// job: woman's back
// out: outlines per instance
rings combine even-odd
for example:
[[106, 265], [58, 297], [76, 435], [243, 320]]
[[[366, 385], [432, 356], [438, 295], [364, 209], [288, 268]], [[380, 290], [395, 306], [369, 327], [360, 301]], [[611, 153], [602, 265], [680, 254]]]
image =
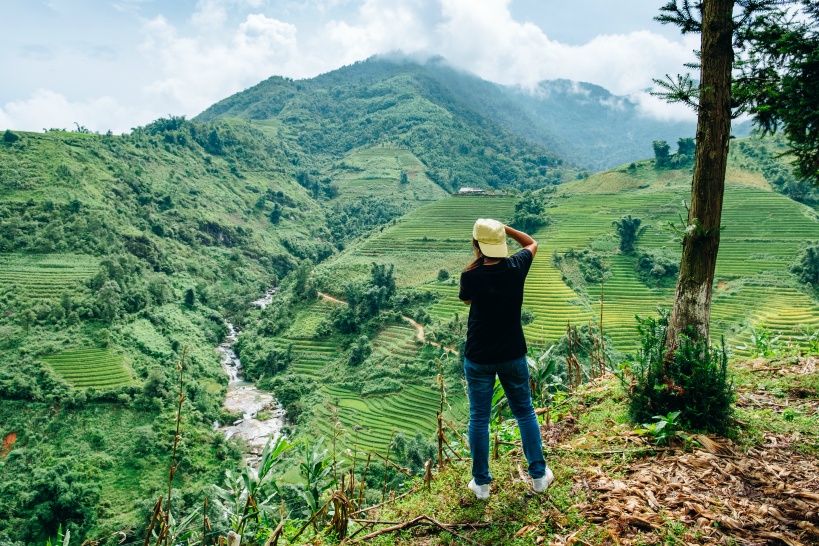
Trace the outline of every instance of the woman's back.
[[481, 265], [462, 273], [459, 298], [465, 301], [471, 300], [465, 355], [471, 361], [480, 364], [491, 364], [518, 358], [526, 354], [527, 348], [521, 324], [521, 313], [524, 283], [533, 259], [532, 253], [527, 249], [522, 249], [511, 257], [503, 259], [494, 265]]

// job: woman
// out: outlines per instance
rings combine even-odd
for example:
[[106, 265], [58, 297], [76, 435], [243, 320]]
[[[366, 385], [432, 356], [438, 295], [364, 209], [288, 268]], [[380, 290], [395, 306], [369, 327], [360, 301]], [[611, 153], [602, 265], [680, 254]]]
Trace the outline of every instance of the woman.
[[[527, 349], [521, 323], [521, 311], [525, 279], [539, 244], [528, 235], [491, 219], [477, 219], [473, 229], [473, 246], [477, 258], [461, 274], [459, 298], [470, 307], [464, 363], [470, 406], [470, 417], [468, 431], [472, 457], [472, 479], [468, 486], [480, 500], [489, 498], [491, 477], [488, 461], [491, 404], [496, 375], [500, 379], [510, 407], [517, 421], [521, 436], [523, 450], [529, 464], [528, 471], [533, 480], [533, 488], [538, 493], [544, 491], [555, 478], [546, 464], [543, 456], [539, 425], [531, 400], [528, 366], [526, 360]], [[524, 248], [509, 258], [506, 242], [507, 235]]]

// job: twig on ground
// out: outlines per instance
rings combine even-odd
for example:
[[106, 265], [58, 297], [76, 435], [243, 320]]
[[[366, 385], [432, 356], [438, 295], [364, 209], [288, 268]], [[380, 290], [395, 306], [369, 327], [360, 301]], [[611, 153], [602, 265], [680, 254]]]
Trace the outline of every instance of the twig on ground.
[[[467, 537], [457, 533], [451, 529], [457, 525], [444, 524], [429, 516], [425, 515], [421, 515], [411, 520], [390, 526], [368, 534], [353, 541], [352, 544], [357, 544], [375, 537], [386, 534], [424, 524], [430, 524], [439, 528], [473, 545], [480, 546], [480, 544]], [[460, 524], [463, 526], [476, 526], [472, 524]]]
[[363, 513], [382, 507], [386, 504], [394, 502], [411, 494], [417, 491], [417, 487], [412, 487], [409, 491], [392, 499], [389, 499], [379, 504], [369, 507], [361, 509], [351, 513], [350, 516], [354, 516]]

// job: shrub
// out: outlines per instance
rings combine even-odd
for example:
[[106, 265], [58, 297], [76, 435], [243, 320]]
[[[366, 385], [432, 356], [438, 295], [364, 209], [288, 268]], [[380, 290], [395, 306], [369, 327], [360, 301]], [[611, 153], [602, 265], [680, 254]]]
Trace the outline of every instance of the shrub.
[[791, 266], [791, 270], [801, 282], [809, 285], [815, 289], [819, 288], [819, 246], [811, 246], [803, 250], [800, 254], [796, 263]]
[[440, 281], [444, 281], [449, 280], [450, 276], [449, 272], [445, 269], [440, 269], [437, 276], [437, 280]]
[[363, 362], [372, 352], [372, 347], [368, 340], [370, 339], [365, 336], [361, 336], [350, 346], [349, 363], [352, 366], [357, 366]]
[[551, 220], [546, 213], [547, 199], [543, 193], [537, 193], [527, 190], [521, 196], [515, 206], [515, 210], [510, 225], [515, 228], [528, 233], [531, 233], [542, 227], [549, 225]]
[[652, 287], [673, 287], [676, 281], [679, 271], [679, 257], [668, 251], [658, 251], [652, 250], [639, 253], [636, 266], [638, 278], [645, 284]]
[[727, 355], [724, 345], [720, 348], [708, 346], [707, 341], [696, 340], [692, 336], [682, 335], [678, 349], [667, 360], [664, 344], [668, 323], [668, 315], [662, 312], [659, 318], [638, 318], [638, 331], [641, 337], [641, 347], [634, 362], [624, 362], [618, 375], [627, 396], [630, 416], [637, 423], [648, 423], [656, 416], [679, 411], [681, 424], [693, 429], [720, 433], [725, 431], [732, 417], [735, 397], [732, 378], [727, 371]]
[[561, 271], [563, 280], [573, 289], [583, 288], [585, 284], [597, 284], [607, 281], [611, 274], [609, 265], [602, 255], [589, 249], [578, 251], [571, 248], [561, 255], [556, 250], [552, 257], [553, 264]]

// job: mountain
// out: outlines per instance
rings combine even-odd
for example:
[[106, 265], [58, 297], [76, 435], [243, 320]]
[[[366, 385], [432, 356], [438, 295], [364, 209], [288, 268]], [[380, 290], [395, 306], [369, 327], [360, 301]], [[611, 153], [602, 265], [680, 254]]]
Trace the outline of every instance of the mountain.
[[443, 83], [436, 75], [435, 63], [420, 64], [406, 60], [389, 60], [374, 58], [309, 79], [296, 81], [275, 77], [217, 103], [196, 117], [200, 122], [224, 118], [240, 118], [275, 125], [283, 138], [289, 139], [306, 154], [304, 168], [319, 171], [356, 148], [382, 146], [406, 148], [423, 162], [430, 178], [447, 191], [455, 191], [462, 186], [534, 188], [559, 183], [574, 176], [574, 171], [563, 166], [563, 160], [544, 146], [512, 133], [470, 106], [457, 92]]
[[[293, 81], [275, 77], [218, 103], [201, 114], [198, 119], [210, 120], [223, 115], [255, 119], [274, 119], [299, 135], [299, 140], [312, 154], [321, 151], [342, 152], [363, 144], [397, 139], [417, 151], [430, 147], [429, 136], [439, 137], [446, 157], [428, 157], [436, 168], [446, 170], [449, 162], [460, 164], [460, 155], [467, 154], [472, 162], [482, 159], [471, 150], [478, 142], [463, 147], [464, 138], [455, 135], [460, 128], [479, 138], [494, 140], [491, 134], [507, 143], [511, 136], [547, 149], [549, 153], [585, 170], [598, 171], [652, 156], [652, 141], [665, 140], [673, 146], [679, 138], [694, 137], [697, 121], [664, 121], [645, 113], [633, 98], [615, 95], [598, 85], [564, 80], [542, 81], [533, 88], [499, 85], [452, 67], [441, 56], [419, 61], [398, 54], [377, 56], [308, 80]], [[459, 127], [450, 127], [439, 135], [418, 135], [424, 120], [442, 123], [436, 113], [448, 112], [463, 121]], [[485, 175], [487, 169], [477, 169], [472, 178], [460, 181], [461, 185], [487, 184], [496, 187], [510, 181]], [[313, 130], [322, 124], [344, 129], [316, 135]], [[749, 128], [746, 123], [735, 126], [736, 137], [747, 136]], [[361, 118], [369, 127], [361, 127]]]

